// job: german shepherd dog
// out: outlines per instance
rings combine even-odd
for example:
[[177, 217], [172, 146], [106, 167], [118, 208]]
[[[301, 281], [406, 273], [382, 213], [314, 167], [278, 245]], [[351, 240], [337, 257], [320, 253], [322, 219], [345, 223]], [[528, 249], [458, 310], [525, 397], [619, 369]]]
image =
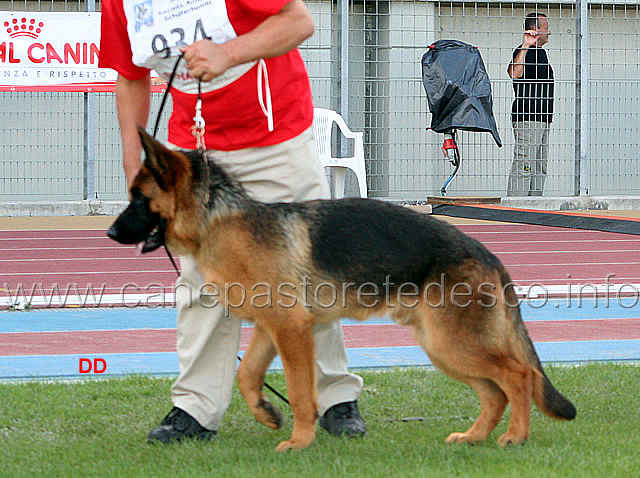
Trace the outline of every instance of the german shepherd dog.
[[[528, 438], [531, 400], [550, 418], [572, 420], [577, 409], [557, 391], [546, 376], [523, 323], [511, 279], [500, 261], [478, 242], [445, 223], [406, 208], [371, 199], [318, 200], [299, 203], [262, 203], [250, 198], [241, 186], [204, 153], [170, 151], [139, 128], [146, 159], [131, 188], [130, 203], [108, 231], [109, 237], [123, 244], [144, 243], [143, 251], [150, 251], [165, 243], [175, 253], [193, 255], [206, 283], [229, 292], [219, 301], [238, 318], [254, 322], [253, 336], [238, 371], [238, 386], [252, 414], [260, 422], [274, 430], [282, 424], [281, 414], [262, 393], [264, 374], [277, 353], [281, 358], [294, 419], [291, 438], [278, 444], [276, 451], [309, 447], [314, 438], [317, 415], [313, 325], [348, 317], [364, 320], [373, 315], [390, 315], [396, 322], [413, 327], [415, 338], [439, 370], [471, 386], [481, 400], [481, 415], [467, 431], [448, 435], [446, 442], [470, 443], [486, 439], [498, 423], [508, 403], [512, 404], [508, 429], [497, 441], [502, 446], [523, 442]], [[268, 290], [275, 295], [276, 301], [266, 297]]]

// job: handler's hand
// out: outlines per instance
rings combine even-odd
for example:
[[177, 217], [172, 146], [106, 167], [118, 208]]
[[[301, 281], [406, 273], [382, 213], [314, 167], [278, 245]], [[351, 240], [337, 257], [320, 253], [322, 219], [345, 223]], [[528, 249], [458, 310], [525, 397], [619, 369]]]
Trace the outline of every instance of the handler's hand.
[[523, 46], [528, 47], [529, 47], [536, 44], [537, 40], [537, 34], [536, 30], [526, 30], [524, 33], [523, 42]]
[[205, 82], [209, 81], [223, 73], [232, 66], [231, 61], [224, 47], [206, 39], [204, 39], [179, 49], [183, 54], [189, 70], [193, 76]]

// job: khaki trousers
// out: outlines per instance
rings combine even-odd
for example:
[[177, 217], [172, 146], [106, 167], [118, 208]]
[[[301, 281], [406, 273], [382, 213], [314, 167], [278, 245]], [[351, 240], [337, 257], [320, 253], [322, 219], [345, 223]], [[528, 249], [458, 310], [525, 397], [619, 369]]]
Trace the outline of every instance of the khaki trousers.
[[[180, 374], [172, 388], [173, 404], [189, 413], [204, 427], [211, 430], [217, 430], [230, 403], [237, 364], [241, 333], [241, 321], [233, 317], [226, 317], [222, 306], [208, 307], [198, 300], [198, 291], [203, 283], [203, 279], [192, 256], [180, 256], [182, 273], [176, 284], [177, 332], [177, 346]], [[327, 181], [317, 153], [313, 129], [309, 128], [299, 136], [278, 145], [227, 152], [210, 150], [206, 152], [223, 168], [241, 182], [251, 197], [266, 202], [291, 202], [329, 197]], [[319, 415], [335, 404], [357, 399], [363, 385], [361, 377], [349, 373], [341, 325], [336, 321], [314, 327], [316, 355]]]
[[513, 123], [514, 141], [514, 155], [507, 188], [507, 196], [542, 196], [547, 173], [548, 147], [549, 123], [534, 121], [519, 121]]

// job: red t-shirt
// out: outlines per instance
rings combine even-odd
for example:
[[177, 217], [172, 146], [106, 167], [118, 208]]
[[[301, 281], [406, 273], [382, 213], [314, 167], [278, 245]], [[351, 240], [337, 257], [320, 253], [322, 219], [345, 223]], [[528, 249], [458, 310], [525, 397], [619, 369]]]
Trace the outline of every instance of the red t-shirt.
[[[265, 60], [273, 113], [273, 130], [269, 131], [267, 119], [258, 99], [258, 65], [253, 65], [250, 70], [231, 83], [216, 90], [202, 94], [202, 115], [205, 120], [205, 141], [207, 148], [230, 151], [244, 148], [274, 145], [293, 138], [312, 125], [313, 117], [313, 106], [310, 86], [306, 68], [298, 50], [294, 49], [286, 54]], [[131, 81], [148, 75], [149, 69], [137, 66], [132, 62], [132, 52], [122, 0], [103, 0], [99, 66], [113, 69]], [[289, 0], [226, 0], [227, 16], [237, 36], [250, 31], [271, 15], [277, 13]], [[173, 103], [173, 112], [169, 120], [169, 142], [181, 148], [196, 149], [195, 139], [191, 133], [197, 95], [183, 92], [171, 87]], [[262, 80], [263, 98], [267, 96]]]

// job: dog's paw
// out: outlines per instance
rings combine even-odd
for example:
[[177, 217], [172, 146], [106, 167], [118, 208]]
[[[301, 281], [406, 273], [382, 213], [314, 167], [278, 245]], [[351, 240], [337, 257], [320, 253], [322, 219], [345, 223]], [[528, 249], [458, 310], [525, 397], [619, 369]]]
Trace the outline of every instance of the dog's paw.
[[303, 442], [296, 440], [290, 440], [282, 441], [276, 448], [276, 452], [280, 453], [285, 452], [291, 450], [300, 450], [308, 447], [314, 440], [304, 441]]
[[527, 436], [518, 436], [514, 434], [507, 432], [498, 438], [497, 442], [501, 447], [505, 447], [509, 445], [518, 444], [523, 444], [527, 441]]
[[255, 409], [254, 414], [258, 421], [269, 428], [276, 429], [280, 428], [283, 422], [283, 418], [281, 412], [266, 399], [260, 399]]
[[294, 445], [293, 445], [292, 441], [288, 440], [287, 441], [283, 441], [279, 443], [275, 450], [276, 452], [281, 453], [291, 450], [295, 449]]
[[445, 441], [447, 443], [451, 443], [462, 444], [464, 443], [469, 444], [473, 444], [479, 441], [482, 441], [482, 439], [477, 437], [473, 437], [472, 435], [467, 432], [461, 433], [463, 432], [454, 432], [447, 437]]

